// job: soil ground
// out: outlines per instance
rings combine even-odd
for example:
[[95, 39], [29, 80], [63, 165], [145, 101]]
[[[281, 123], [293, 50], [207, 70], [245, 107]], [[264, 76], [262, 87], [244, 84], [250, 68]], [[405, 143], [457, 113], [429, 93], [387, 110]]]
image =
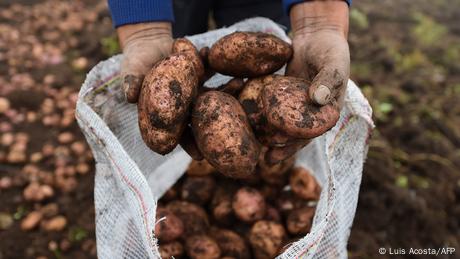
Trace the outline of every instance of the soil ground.
[[[363, 174], [360, 198], [348, 248], [350, 258], [394, 258], [390, 255], [379, 255], [378, 248], [394, 249], [427, 248], [454, 247], [457, 251], [455, 255], [437, 257], [442, 258], [460, 258], [460, 0], [381, 1], [360, 0], [354, 2], [351, 11], [351, 27], [349, 39], [352, 58], [352, 79], [356, 81], [372, 105], [376, 124]], [[95, 243], [93, 194], [94, 162], [73, 117], [76, 95], [86, 73], [98, 62], [116, 54], [119, 50], [105, 1], [20, 0], [0, 2], [0, 177], [0, 258], [96, 258]], [[33, 212], [39, 213], [42, 218], [29, 229], [21, 225]], [[38, 183], [41, 189], [30, 196], [31, 183]], [[428, 255], [406, 255], [405, 258], [433, 258]], [[43, 197], [36, 196], [43, 191]]]

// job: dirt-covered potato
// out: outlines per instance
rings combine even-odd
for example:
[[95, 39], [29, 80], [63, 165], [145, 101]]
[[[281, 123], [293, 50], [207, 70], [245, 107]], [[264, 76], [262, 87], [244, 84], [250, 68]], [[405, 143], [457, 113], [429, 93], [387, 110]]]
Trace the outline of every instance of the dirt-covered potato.
[[266, 164], [269, 165], [275, 165], [292, 157], [300, 150], [304, 147], [309, 144], [311, 140], [309, 139], [298, 139], [296, 143], [290, 144], [283, 147], [271, 147], [265, 154], [264, 158]]
[[234, 220], [234, 216], [233, 212], [232, 203], [233, 197], [238, 188], [234, 182], [228, 181], [224, 181], [220, 180], [219, 183], [211, 202], [210, 210], [213, 217], [216, 222], [222, 225], [230, 226]]
[[255, 223], [252, 227], [250, 231], [249, 237], [249, 241], [252, 248], [253, 253], [256, 259], [263, 259], [274, 258], [279, 252], [282, 247], [283, 242], [286, 238], [286, 233], [284, 227], [280, 224], [275, 222], [262, 220]]
[[215, 75], [216, 72], [211, 68], [208, 61], [208, 57], [210, 49], [209, 47], [204, 47], [199, 50], [199, 54], [202, 60], [204, 67], [205, 71], [204, 80], [202, 81], [206, 81], [210, 78]]
[[259, 131], [263, 130], [266, 125], [266, 119], [263, 113], [263, 104], [261, 98], [263, 88], [264, 90], [264, 85], [272, 81], [274, 77], [273, 75], [260, 77], [247, 80], [242, 90], [239, 95], [238, 99], [246, 113], [251, 126], [259, 136]]
[[307, 170], [301, 167], [297, 167], [292, 170], [290, 177], [290, 185], [293, 192], [299, 197], [306, 200], [318, 200], [321, 192], [321, 188], [311, 173]]
[[259, 220], [263, 218], [266, 212], [266, 204], [263, 195], [257, 190], [253, 188], [247, 187], [241, 187], [236, 193], [233, 199], [232, 207], [237, 218], [245, 222], [253, 222]]
[[167, 259], [174, 258], [181, 258], [184, 253], [184, 249], [182, 244], [178, 241], [176, 241], [172, 242], [163, 244], [160, 244], [159, 249], [159, 253], [160, 251], [161, 258]]
[[264, 218], [265, 220], [277, 222], [281, 222], [281, 215], [278, 209], [272, 206], [268, 206], [267, 209], [266, 214]]
[[156, 237], [161, 241], [168, 242], [172, 241], [178, 238], [183, 234], [184, 230], [184, 226], [181, 220], [176, 216], [172, 212], [165, 208], [158, 208], [156, 215], [156, 223], [154, 232]]
[[193, 158], [191, 159], [198, 160], [198, 161], [203, 159], [203, 156], [199, 150], [196, 144], [196, 143], [191, 127], [187, 125], [184, 130], [180, 139], [180, 143], [181, 147]]
[[297, 209], [290, 212], [286, 220], [286, 226], [289, 233], [295, 235], [303, 235], [309, 233], [309, 232], [311, 228], [313, 217], [315, 213], [315, 207], [306, 207], [298, 209]]
[[276, 185], [285, 185], [287, 177], [287, 173], [294, 165], [295, 159], [294, 155], [281, 162], [277, 164], [273, 165], [266, 163], [265, 156], [265, 152], [261, 152], [258, 165], [257, 166], [257, 170], [261, 176], [261, 179], [269, 184]]
[[318, 136], [327, 131], [335, 125], [339, 117], [339, 109], [333, 104], [319, 106], [313, 103], [308, 94], [308, 89], [311, 83], [306, 80], [300, 78], [285, 76], [276, 76], [270, 83], [266, 84], [262, 92], [262, 96], [264, 111], [267, 121], [270, 125], [292, 137], [297, 138], [310, 139]]
[[198, 234], [207, 233], [209, 226], [209, 221], [208, 216], [206, 212], [203, 208], [196, 205], [192, 203], [184, 201], [173, 201], [166, 205], [167, 210], [168, 209], [175, 215], [182, 220], [184, 227], [184, 235], [187, 236]]
[[227, 93], [233, 96], [237, 97], [243, 88], [245, 83], [243, 79], [244, 78], [232, 78], [226, 83], [216, 89], [216, 90]]
[[193, 259], [216, 259], [220, 258], [221, 251], [216, 241], [210, 237], [206, 235], [195, 235], [187, 238], [185, 248], [186, 246], [186, 252], [189, 257]]
[[250, 259], [250, 252], [249, 248], [243, 238], [233, 231], [225, 229], [219, 229], [215, 228], [210, 231], [210, 236], [216, 241], [220, 248], [223, 256], [228, 256], [241, 259]]
[[186, 174], [189, 176], [205, 176], [211, 174], [216, 171], [214, 167], [208, 163], [205, 159], [204, 159], [200, 161], [192, 160], [187, 169]]
[[262, 95], [265, 84], [270, 84], [278, 75], [268, 75], [266, 76], [249, 79], [245, 84], [243, 89], [240, 94], [238, 99], [246, 113], [253, 129], [259, 142], [265, 146], [274, 147], [283, 146], [297, 143], [299, 140], [293, 137], [289, 136], [283, 132], [275, 128], [269, 124], [265, 115]]
[[196, 72], [200, 81], [202, 81], [204, 77], [205, 72], [203, 63], [200, 55], [198, 51], [192, 42], [191, 42], [187, 39], [183, 38], [179, 38], [174, 40], [172, 47], [172, 53], [182, 53], [187, 55], [192, 62], [194, 66]]
[[255, 77], [274, 73], [284, 65], [291, 57], [293, 52], [291, 46], [286, 42], [273, 35], [259, 32], [235, 32], [223, 37], [214, 44], [211, 48], [208, 57], [209, 64], [214, 70], [222, 74], [245, 78], [250, 77]]
[[192, 126], [194, 135], [199, 149], [208, 162], [216, 168], [220, 172], [229, 177], [236, 178], [246, 178], [255, 173], [255, 169], [258, 159], [260, 151], [260, 147], [256, 140], [243, 109], [237, 100], [232, 96], [223, 92], [213, 91], [202, 93], [197, 99], [193, 109], [192, 120]]
[[183, 183], [181, 195], [182, 199], [191, 202], [201, 205], [205, 205], [213, 197], [215, 186], [215, 179], [211, 176], [197, 176], [193, 177], [187, 177]]
[[177, 53], [157, 63], [145, 77], [143, 83], [138, 103], [139, 125], [142, 137], [147, 146], [159, 154], [166, 154], [172, 151], [178, 144], [182, 133], [185, 127], [190, 104], [197, 93], [198, 77], [193, 64], [187, 56], [181, 53]]
[[276, 206], [276, 207], [282, 215], [287, 216], [293, 210], [309, 206], [310, 201], [305, 200], [301, 198], [296, 195], [290, 190], [285, 190], [278, 194], [279, 195], [275, 202]]

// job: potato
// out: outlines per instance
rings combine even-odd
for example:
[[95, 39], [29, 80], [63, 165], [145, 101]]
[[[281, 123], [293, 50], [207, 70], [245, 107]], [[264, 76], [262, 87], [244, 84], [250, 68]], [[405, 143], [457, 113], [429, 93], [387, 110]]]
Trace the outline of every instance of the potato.
[[182, 53], [187, 55], [192, 62], [199, 79], [201, 82], [204, 78], [205, 71], [204, 69], [204, 65], [202, 61], [201, 57], [198, 51], [191, 41], [185, 38], [179, 38], [175, 40], [174, 41], [172, 47], [172, 53]]
[[265, 154], [264, 159], [265, 163], [269, 166], [275, 165], [292, 157], [300, 150], [304, 147], [309, 144], [311, 140], [307, 139], [301, 139], [296, 141], [296, 143], [288, 145], [284, 147], [271, 147]]
[[218, 245], [215, 240], [210, 237], [206, 235], [194, 235], [186, 239], [186, 252], [189, 257], [193, 259], [216, 259], [220, 258], [221, 251]]
[[214, 76], [216, 72], [209, 66], [208, 57], [210, 49], [209, 47], [204, 47], [200, 49], [199, 54], [202, 60], [204, 67], [205, 71], [204, 80], [202, 81], [206, 81], [209, 79], [213, 76]]
[[299, 197], [306, 200], [318, 200], [320, 195], [321, 189], [319, 185], [316, 180], [309, 171], [301, 167], [297, 167], [292, 170], [290, 178], [290, 185], [293, 192]]
[[162, 258], [166, 259], [171, 258], [181, 258], [184, 253], [184, 249], [182, 244], [180, 242], [176, 241], [173, 242], [162, 244], [159, 246], [159, 250], [161, 257]]
[[192, 203], [184, 201], [174, 201], [167, 204], [166, 208], [168, 209], [175, 215], [182, 220], [184, 227], [184, 235], [187, 236], [198, 234], [207, 233], [209, 226], [209, 220], [206, 211], [202, 208]]
[[189, 176], [202, 176], [209, 175], [216, 171], [214, 167], [207, 162], [207, 161], [203, 159], [204, 160], [199, 161], [193, 160], [192, 161], [189, 165], [187, 169], [186, 174]]
[[310, 231], [314, 214], [315, 214], [315, 208], [313, 207], [305, 207], [303, 208], [297, 209], [290, 212], [287, 218], [286, 222], [286, 226], [289, 233], [295, 235], [304, 235], [308, 233]]
[[274, 258], [279, 252], [282, 247], [283, 242], [286, 238], [286, 233], [284, 228], [281, 224], [270, 221], [262, 220], [255, 223], [250, 230], [249, 239], [255, 259], [259, 259]]
[[265, 152], [261, 152], [258, 165], [257, 170], [261, 176], [262, 180], [269, 184], [276, 185], [284, 185], [286, 181], [287, 177], [287, 173], [294, 165], [295, 157], [293, 156], [277, 164], [273, 165], [266, 163], [265, 158]]
[[291, 46], [286, 42], [273, 35], [259, 32], [235, 32], [223, 37], [214, 44], [209, 51], [208, 60], [211, 67], [219, 73], [232, 76], [245, 78], [271, 74], [280, 69], [291, 57], [293, 52]]
[[241, 187], [236, 193], [233, 199], [232, 207], [237, 218], [245, 222], [253, 222], [259, 220], [263, 218], [266, 212], [266, 204], [263, 196], [258, 190], [248, 187]]
[[247, 80], [238, 98], [238, 99], [246, 113], [251, 126], [258, 135], [259, 131], [263, 130], [266, 123], [266, 119], [264, 116], [263, 111], [264, 107], [261, 98], [263, 88], [264, 90], [264, 85], [273, 80], [274, 76], [270, 75], [256, 78], [254, 78]]
[[156, 219], [156, 223], [154, 232], [156, 237], [161, 241], [168, 242], [172, 241], [178, 238], [183, 234], [184, 230], [184, 226], [181, 220], [172, 213], [172, 212], [165, 208], [157, 208]]
[[215, 179], [211, 176], [197, 176], [193, 177], [187, 177], [183, 183], [181, 195], [182, 199], [191, 202], [201, 205], [208, 203], [213, 196], [215, 187]]
[[216, 89], [216, 90], [227, 93], [233, 96], [237, 97], [243, 88], [245, 83], [243, 79], [244, 78], [232, 78], [226, 83]]
[[208, 162], [224, 175], [234, 178], [246, 178], [255, 173], [255, 169], [260, 152], [260, 148], [251, 129], [245, 113], [242, 107], [234, 97], [228, 94], [216, 91], [211, 91], [201, 94], [197, 99], [193, 110], [192, 119], [192, 129], [199, 149]]
[[334, 126], [338, 120], [339, 116], [339, 110], [337, 106], [333, 104], [319, 106], [313, 103], [308, 94], [308, 89], [311, 83], [306, 80], [300, 78], [285, 76], [277, 76], [269, 83], [267, 83], [262, 91], [262, 98], [265, 114], [268, 124], [292, 137], [297, 138], [309, 139], [319, 136]]
[[213, 217], [217, 223], [227, 225], [232, 222], [234, 218], [232, 205], [232, 201], [233, 195], [236, 191], [223, 185], [218, 187], [213, 198], [211, 202], [211, 213]]
[[196, 143], [191, 127], [187, 125], [184, 130], [180, 139], [180, 144], [183, 149], [189, 154], [192, 159], [197, 160], [202, 160], [203, 156], [199, 150], [196, 144]]
[[245, 84], [243, 89], [240, 94], [238, 99], [246, 113], [258, 140], [261, 144], [272, 147], [284, 146], [287, 144], [293, 144], [298, 142], [299, 140], [288, 135], [278, 130], [269, 124], [265, 115], [264, 110], [265, 110], [262, 98], [262, 93], [266, 84], [270, 84], [279, 75], [270, 75], [261, 77], [249, 79]]
[[307, 201], [301, 198], [296, 195], [290, 190], [285, 190], [281, 192], [280, 191], [279, 197], [275, 200], [276, 208], [277, 208], [281, 214], [287, 216], [293, 210], [309, 206], [309, 201]]
[[143, 83], [138, 103], [139, 126], [143, 140], [149, 148], [158, 153], [163, 155], [172, 151], [178, 144], [182, 133], [185, 127], [190, 104], [197, 92], [198, 78], [197, 74], [192, 63], [186, 55], [180, 53], [171, 55], [171, 56], [157, 63], [145, 77]]
[[276, 208], [272, 206], [268, 206], [267, 209], [266, 215], [265, 215], [264, 219], [269, 221], [280, 222], [281, 220], [281, 215], [277, 208]]
[[243, 238], [233, 231], [225, 229], [212, 229], [210, 233], [211, 237], [216, 241], [220, 248], [223, 256], [228, 256], [241, 259], [248, 259], [251, 257], [249, 248]]

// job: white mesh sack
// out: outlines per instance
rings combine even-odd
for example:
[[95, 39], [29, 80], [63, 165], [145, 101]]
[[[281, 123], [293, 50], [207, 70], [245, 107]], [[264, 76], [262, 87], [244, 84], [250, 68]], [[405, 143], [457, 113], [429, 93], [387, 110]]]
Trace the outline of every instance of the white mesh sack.
[[[80, 91], [76, 113], [77, 120], [91, 147], [96, 161], [95, 191], [96, 231], [98, 258], [105, 259], [130, 258], [160, 258], [157, 243], [154, 235], [155, 215], [157, 201], [182, 175], [191, 159], [180, 147], [166, 156], [159, 155], [148, 149], [141, 139], [137, 121], [137, 110], [136, 105], [125, 103], [121, 89], [119, 73], [122, 56], [118, 55], [96, 65], [88, 75]], [[346, 247], [357, 203], [362, 170], [367, 151], [367, 141], [373, 126], [371, 117], [372, 111], [367, 101], [354, 83], [349, 81], [344, 107], [339, 121], [333, 129], [315, 140], [298, 153], [296, 163], [311, 170], [323, 188], [310, 233], [290, 246], [279, 258], [347, 258]], [[230, 27], [188, 37], [198, 48], [212, 45], [217, 39], [236, 30], [245, 31], [258, 31], [271, 33], [289, 42], [283, 30], [272, 21], [265, 18], [253, 18], [236, 24]], [[228, 80], [227, 76], [217, 75], [207, 82], [207, 86], [216, 86]]]

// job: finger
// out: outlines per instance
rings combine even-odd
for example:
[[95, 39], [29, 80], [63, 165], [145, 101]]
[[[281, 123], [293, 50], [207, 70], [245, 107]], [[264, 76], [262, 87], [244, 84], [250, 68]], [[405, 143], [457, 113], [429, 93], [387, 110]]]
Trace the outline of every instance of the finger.
[[301, 140], [298, 142], [294, 144], [288, 146], [276, 148], [270, 148], [266, 153], [264, 158], [266, 163], [270, 165], [274, 165], [279, 163], [291, 157], [308, 144], [311, 140], [307, 139], [309, 140]]
[[318, 60], [320, 69], [313, 79], [310, 87], [309, 88], [309, 96], [317, 105], [325, 105], [329, 103], [334, 99], [338, 97], [342, 98], [349, 77], [350, 61], [348, 46], [345, 40], [342, 44], [338, 44], [325, 52], [326, 56]]
[[137, 76], [130, 74], [126, 75], [124, 75], [122, 79], [122, 86], [127, 102], [132, 103], [137, 103], [137, 101], [139, 97], [140, 91], [142, 84], [144, 76]]

